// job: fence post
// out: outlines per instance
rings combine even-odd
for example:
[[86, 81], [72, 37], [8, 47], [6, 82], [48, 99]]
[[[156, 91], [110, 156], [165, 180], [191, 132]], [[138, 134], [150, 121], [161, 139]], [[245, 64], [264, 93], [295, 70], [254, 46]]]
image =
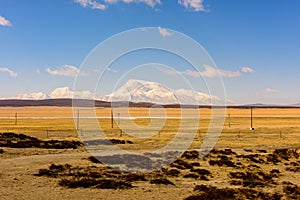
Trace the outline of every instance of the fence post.
[[15, 127], [17, 125], [17, 121], [18, 115], [16, 111], [15, 116]]
[[282, 138], [282, 131], [280, 131], [280, 138]]

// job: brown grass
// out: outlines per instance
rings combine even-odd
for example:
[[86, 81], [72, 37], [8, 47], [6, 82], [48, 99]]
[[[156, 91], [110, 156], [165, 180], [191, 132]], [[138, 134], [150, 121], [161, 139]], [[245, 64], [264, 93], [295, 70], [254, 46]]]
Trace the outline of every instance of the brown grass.
[[[134, 140], [134, 144], [127, 148], [138, 149], [144, 148], [149, 149], [157, 149], [162, 147], [171, 141], [178, 131], [180, 123], [183, 128], [181, 134], [191, 134], [197, 132], [192, 148], [199, 148], [203, 141], [210, 123], [210, 119], [211, 109], [203, 108], [198, 110], [184, 109], [183, 110], [170, 108], [166, 109], [129, 108], [130, 116], [134, 117], [149, 116], [149, 112], [153, 115], [161, 115], [164, 111], [168, 117], [180, 117], [182, 112], [186, 116], [200, 115], [200, 121], [188, 119], [167, 119], [162, 128], [161, 123], [162, 119], [137, 119], [133, 120], [134, 127], [126, 120], [120, 119], [122, 131], [117, 127], [117, 113], [125, 113], [123, 108], [114, 109], [115, 115], [114, 129], [111, 129], [111, 119], [98, 119], [98, 123], [108, 138], [121, 138], [127, 140]], [[270, 109], [260, 108], [254, 108], [253, 113], [254, 117], [253, 121], [255, 129], [254, 131], [249, 131], [250, 123], [250, 109], [235, 109], [229, 108], [226, 113], [231, 115], [231, 126], [229, 129], [226, 117], [222, 133], [217, 144], [218, 147], [227, 148], [225, 147], [241, 148], [266, 146], [268, 148], [291, 146], [300, 146], [300, 109], [280, 109], [274, 108]], [[42, 139], [79, 139], [75, 126], [73, 117], [72, 108], [66, 107], [20, 107], [16, 108], [8, 107], [0, 107], [0, 132], [7, 132], [24, 133]], [[111, 108], [97, 108], [96, 111], [97, 116], [106, 117], [110, 117], [111, 113]], [[83, 133], [91, 128], [90, 120], [81, 120], [80, 129]], [[152, 137], [146, 139], [133, 137], [132, 134], [143, 134], [146, 133], [153, 133]], [[80, 116], [85, 116], [90, 112], [86, 109], [80, 109]], [[18, 113], [18, 118], [17, 125], [15, 125], [14, 113]], [[43, 117], [49, 117], [44, 120]], [[77, 114], [75, 111], [75, 119]]]

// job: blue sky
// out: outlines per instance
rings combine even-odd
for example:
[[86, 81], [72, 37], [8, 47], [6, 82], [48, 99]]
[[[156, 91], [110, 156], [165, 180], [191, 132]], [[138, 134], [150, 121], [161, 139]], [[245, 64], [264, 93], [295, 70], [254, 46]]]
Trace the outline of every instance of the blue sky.
[[[1, 81], [0, 92], [1, 97], [13, 96], [21, 93], [42, 92], [49, 93], [57, 87], [67, 86], [72, 88], [74, 81], [74, 77], [88, 53], [104, 40], [120, 32], [139, 27], [161, 27], [174, 30], [185, 34], [195, 40], [205, 48], [223, 74], [223, 79], [228, 98], [238, 103], [268, 103], [291, 104], [300, 102], [299, 84], [300, 64], [300, 2], [296, 0], [263, 0], [228, 0], [224, 1], [216, 0], [181, 0], [177, 1], [149, 0], [41, 0], [0, 0], [0, 77]], [[119, 65], [116, 69], [107, 72], [107, 76], [119, 77], [131, 67]], [[186, 78], [192, 83], [202, 77], [185, 74]], [[174, 63], [173, 68], [179, 71], [181, 66]], [[209, 81], [213, 82], [215, 77], [209, 77], [202, 73]], [[203, 73], [207, 69], [203, 68]], [[159, 56], [158, 52], [155, 56]]]

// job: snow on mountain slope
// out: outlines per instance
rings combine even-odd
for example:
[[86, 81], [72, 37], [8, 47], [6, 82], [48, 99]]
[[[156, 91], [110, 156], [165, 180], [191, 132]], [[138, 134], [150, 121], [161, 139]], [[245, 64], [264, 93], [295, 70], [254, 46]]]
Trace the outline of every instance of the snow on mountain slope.
[[150, 82], [139, 80], [130, 80], [127, 82], [121, 87], [113, 93], [112, 93], [101, 98], [101, 100], [108, 101], [121, 101], [142, 102], [146, 102], [157, 103], [161, 104], [163, 102], [172, 102], [172, 103], [176, 102], [176, 98], [172, 90], [163, 85], [158, 83]]
[[40, 100], [47, 99], [48, 97], [45, 93], [39, 92], [35, 92], [37, 93], [27, 93], [21, 94], [14, 96], [6, 98], [0, 98], [3, 99], [13, 99], [28, 100]]
[[48, 95], [44, 93], [40, 92], [30, 93], [20, 94], [15, 96], [4, 98], [0, 98], [1, 99], [11, 99], [30, 100], [35, 100], [52, 99], [69, 98], [88, 99], [94, 99], [95, 97], [94, 93], [92, 93], [89, 91], [78, 91], [74, 92], [74, 91], [67, 87], [60, 87], [62, 88], [57, 88], [52, 92]]
[[177, 90], [173, 90], [160, 83], [152, 82], [141, 80], [129, 80], [122, 86], [114, 92], [108, 95], [102, 96], [95, 96], [95, 94], [89, 91], [74, 91], [67, 87], [63, 87], [57, 88], [52, 92], [48, 95], [44, 93], [40, 92], [35, 93], [21, 94], [14, 97], [6, 98], [1, 99], [29, 99], [33, 100], [52, 99], [68, 98], [85, 99], [93, 99], [111, 102], [123, 101], [140, 102], [145, 102], [159, 104], [171, 104], [208, 105], [212, 104], [212, 100], [216, 104], [224, 104], [224, 101], [217, 97], [211, 95], [190, 90], [181, 89]]
[[86, 90], [87, 91], [78, 91], [74, 92], [74, 91], [67, 87], [56, 88], [49, 96], [53, 99], [64, 98], [68, 98], [85, 99], [94, 99], [95, 97], [94, 93], [91, 92]]
[[73, 95], [74, 93], [70, 88], [66, 87], [62, 87], [60, 88], [56, 88], [49, 96], [52, 98], [73, 98]]
[[194, 104], [192, 105], [205, 104], [211, 104], [212, 99], [214, 102], [223, 103], [218, 97], [203, 93], [197, 92], [190, 90], [181, 89], [177, 90], [173, 90], [159, 83], [151, 82], [140, 80], [130, 80], [114, 92], [108, 95], [103, 96], [100, 100], [106, 101], [110, 101], [114, 102], [119, 101], [144, 102], [147, 102], [159, 104]]

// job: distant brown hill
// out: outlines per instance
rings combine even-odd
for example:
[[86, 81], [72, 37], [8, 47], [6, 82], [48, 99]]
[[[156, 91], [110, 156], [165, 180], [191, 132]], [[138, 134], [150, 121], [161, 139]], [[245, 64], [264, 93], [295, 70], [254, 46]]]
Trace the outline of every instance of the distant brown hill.
[[[0, 100], [0, 107], [14, 107], [37, 106], [47, 106], [70, 107], [75, 106], [82, 107], [112, 107], [110, 106], [117, 107], [154, 107], [159, 105], [151, 103], [143, 102], [136, 103], [134, 102], [127, 102], [123, 101], [111, 103], [111, 102], [95, 100], [79, 99], [61, 98], [63, 99], [56, 99], [34, 100], [22, 100], [14, 99]], [[278, 105], [258, 104], [250, 104], [248, 105], [239, 105], [235, 106], [229, 105], [228, 108], [243, 108], [247, 109], [251, 107], [258, 108], [299, 108], [300, 104], [296, 104], [287, 106]], [[171, 104], [166, 105], [162, 105], [163, 107], [168, 108], [193, 108], [197, 107], [204, 108], [210, 108], [213, 106], [207, 105], [187, 105]], [[213, 107], [218, 107], [217, 105]], [[222, 107], [224, 106], [219, 106]]]
[[[111, 102], [101, 101], [96, 100], [76, 99], [75, 100], [65, 98], [67, 99], [55, 99], [35, 100], [12, 100], [14, 99], [6, 100], [0, 100], [0, 107], [14, 107], [35, 106], [54, 106], [65, 107], [69, 107], [73, 106], [74, 103], [75, 107], [77, 105], [81, 107], [111, 107]], [[113, 106], [128, 106], [128, 105], [132, 107], [150, 107], [154, 105], [155, 104], [147, 103], [143, 103], [121, 102], [120, 102], [113, 103]]]

